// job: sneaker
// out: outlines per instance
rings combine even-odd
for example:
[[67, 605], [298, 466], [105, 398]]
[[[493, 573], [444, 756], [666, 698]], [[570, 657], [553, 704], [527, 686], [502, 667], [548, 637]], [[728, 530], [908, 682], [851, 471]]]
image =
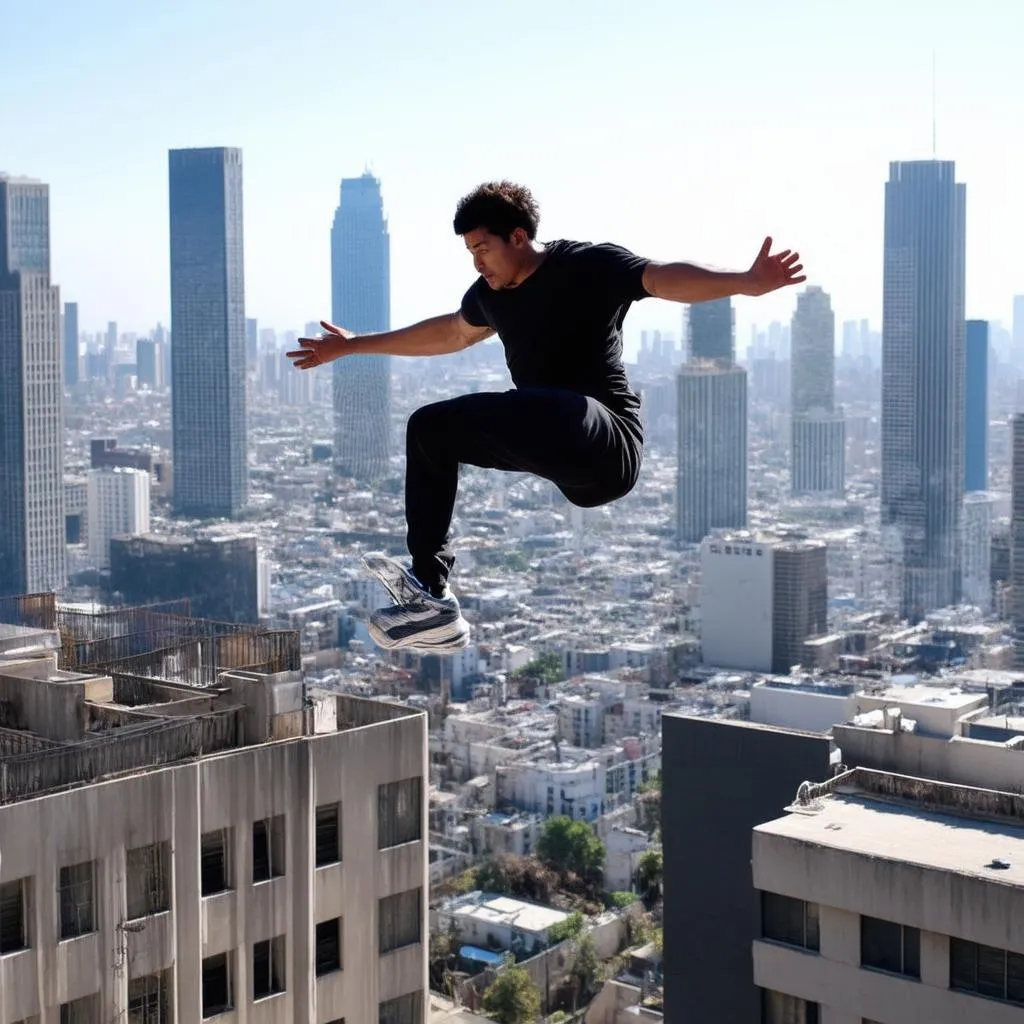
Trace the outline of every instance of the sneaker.
[[468, 645], [470, 629], [462, 615], [456, 598], [447, 591], [444, 597], [438, 598], [421, 589], [413, 600], [375, 611], [369, 618], [368, 629], [370, 636], [379, 647], [390, 650], [401, 647], [408, 647], [438, 653], [460, 649]]
[[378, 579], [395, 604], [404, 604], [418, 598], [424, 591], [423, 586], [410, 570], [405, 567], [397, 560], [381, 554], [365, 554], [362, 559], [366, 569]]

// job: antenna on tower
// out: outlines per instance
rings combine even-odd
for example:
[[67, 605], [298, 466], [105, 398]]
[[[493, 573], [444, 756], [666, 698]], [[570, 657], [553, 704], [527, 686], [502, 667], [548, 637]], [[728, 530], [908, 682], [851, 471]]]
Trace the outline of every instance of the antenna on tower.
[[932, 59], [932, 151], [933, 159], [937, 159], [937, 114], [936, 91], [936, 54], [935, 49], [933, 46]]

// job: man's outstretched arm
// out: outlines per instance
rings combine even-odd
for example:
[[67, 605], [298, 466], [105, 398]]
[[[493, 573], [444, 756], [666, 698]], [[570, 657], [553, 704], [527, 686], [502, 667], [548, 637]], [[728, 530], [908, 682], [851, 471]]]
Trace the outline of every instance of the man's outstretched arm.
[[407, 327], [378, 334], [359, 335], [326, 321], [320, 321], [325, 334], [314, 338], [300, 338], [298, 342], [301, 348], [286, 353], [298, 369], [306, 369], [329, 362], [346, 355], [369, 354], [423, 357], [457, 352], [485, 339], [494, 333], [491, 328], [472, 326], [457, 312], [428, 319]]
[[696, 303], [738, 295], [759, 296], [786, 286], [800, 283], [806, 280], [798, 253], [786, 250], [774, 255], [770, 254], [772, 239], [767, 237], [749, 270], [740, 272], [718, 271], [683, 262], [649, 264], [643, 274], [643, 287], [651, 296], [683, 303]]

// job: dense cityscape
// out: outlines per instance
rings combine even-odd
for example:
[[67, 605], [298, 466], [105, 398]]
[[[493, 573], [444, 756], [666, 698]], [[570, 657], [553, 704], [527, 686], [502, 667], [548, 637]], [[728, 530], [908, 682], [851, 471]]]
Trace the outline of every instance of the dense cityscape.
[[[0, 173], [0, 1022], [357, 1021], [762, 1021], [773, 1024], [1017, 1019], [1024, 1002], [1024, 848], [1021, 752], [1024, 748], [1024, 295], [1015, 297], [1013, 324], [965, 318], [966, 191], [951, 160], [893, 161], [885, 185], [883, 321], [836, 321], [827, 280], [794, 291], [792, 320], [759, 325], [740, 338], [728, 298], [684, 307], [677, 332], [645, 330], [626, 372], [641, 398], [647, 445], [639, 484], [613, 506], [579, 509], [542, 478], [462, 467], [455, 525], [455, 591], [474, 633], [457, 653], [378, 649], [367, 634], [367, 615], [390, 600], [360, 564], [369, 551], [405, 556], [404, 425], [424, 402], [511, 386], [500, 340], [432, 359], [355, 356], [303, 373], [284, 354], [319, 324], [266, 328], [244, 294], [241, 150], [171, 149], [168, 164], [171, 321], [145, 332], [80, 330], [80, 301], [51, 279], [51, 189], [43, 181]], [[331, 319], [363, 335], [392, 328], [387, 184], [369, 172], [342, 179], [330, 237]]]

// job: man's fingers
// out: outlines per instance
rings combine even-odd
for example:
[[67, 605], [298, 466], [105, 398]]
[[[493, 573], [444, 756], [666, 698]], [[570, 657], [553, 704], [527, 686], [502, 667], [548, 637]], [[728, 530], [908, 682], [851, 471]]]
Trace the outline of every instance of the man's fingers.
[[342, 334], [341, 328], [328, 321], [323, 320], [319, 322], [323, 328], [331, 334], [340, 335]]
[[763, 258], [768, 256], [770, 252], [773, 239], [769, 236], [764, 239], [764, 240], [759, 253], [759, 258]]

